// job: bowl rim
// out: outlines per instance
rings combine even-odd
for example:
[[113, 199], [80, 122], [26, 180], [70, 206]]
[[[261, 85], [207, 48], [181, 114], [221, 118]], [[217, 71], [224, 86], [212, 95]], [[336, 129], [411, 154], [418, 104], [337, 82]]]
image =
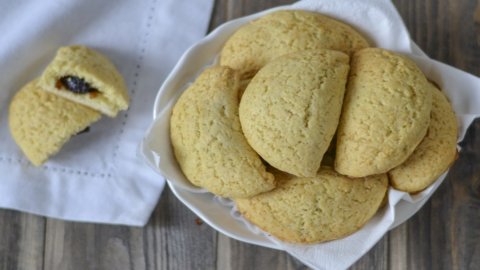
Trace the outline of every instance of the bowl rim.
[[186, 50], [172, 70], [168, 75], [157, 92], [154, 103], [153, 112], [153, 120], [155, 120], [165, 107], [161, 107], [160, 100], [166, 90], [171, 88], [178, 84], [176, 77], [179, 72], [189, 63], [191, 58], [200, 50], [214, 42], [215, 42], [219, 35], [224, 34], [224, 32], [230, 32], [232, 33], [241, 26], [255, 19], [272, 12], [279, 10], [294, 10], [299, 8], [293, 8], [292, 5], [284, 5], [265, 10], [228, 21], [220, 25], [199, 41], [191, 46]]
[[[232, 33], [241, 26], [249, 22], [266, 14], [279, 10], [301, 10], [289, 4], [268, 9], [232, 20], [224, 23], [217, 27], [202, 39], [188, 48], [184, 53], [162, 84], [156, 95], [153, 110], [153, 120], [155, 120], [166, 110], [173, 106], [176, 98], [172, 98], [162, 102], [162, 98], [167, 91], [172, 88], [178, 89], [184, 87], [185, 83], [191, 82], [196, 74], [187, 74], [179, 75], [197, 54], [208, 48], [212, 43], [216, 43], [219, 36]], [[181, 193], [186, 192], [191, 196], [209, 196], [213, 198], [214, 195], [206, 191], [199, 190], [199, 191], [190, 190], [165, 177], [168, 185], [177, 198], [192, 211], [217, 231], [237, 240], [248, 243], [279, 250], [285, 250], [282, 246], [272, 241], [262, 233], [257, 233], [250, 230], [249, 231], [259, 237], [260, 240], [252, 238], [246, 238], [236, 234], [216, 221], [208, 217], [202, 209], [192, 203]], [[411, 39], [411, 54], [422, 57], [428, 57]], [[434, 191], [439, 185], [439, 183], [433, 187], [433, 190], [430, 195], [421, 200], [419, 208], [426, 202]], [[392, 225], [390, 229], [394, 228], [408, 219], [411, 215], [401, 220], [399, 220]], [[182, 91], [179, 90], [175, 92], [177, 99]], [[226, 208], [228, 207], [222, 204], [222, 207]], [[419, 211], [415, 210], [412, 215]], [[206, 64], [202, 64], [203, 69]]]

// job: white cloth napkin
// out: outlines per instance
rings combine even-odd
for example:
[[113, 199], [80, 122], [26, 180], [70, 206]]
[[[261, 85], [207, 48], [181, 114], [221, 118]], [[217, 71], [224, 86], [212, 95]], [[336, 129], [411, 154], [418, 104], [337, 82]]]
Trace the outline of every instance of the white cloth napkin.
[[[425, 190], [413, 196], [390, 188], [388, 205], [384, 208], [362, 229], [345, 238], [324, 243], [309, 245], [297, 245], [285, 243], [263, 233], [236, 212], [232, 202], [219, 199], [201, 189], [192, 186], [183, 175], [173, 156], [169, 141], [168, 127], [170, 112], [173, 103], [186, 84], [192, 81], [199, 70], [212, 63], [224, 42], [237, 28], [251, 20], [265, 14], [261, 13], [227, 23], [214, 31], [199, 43], [186, 52], [163, 85], [160, 97], [156, 104], [156, 117], [143, 143], [143, 156], [158, 172], [166, 177], [175, 195], [206, 222], [226, 234], [239, 240], [283, 250], [294, 256], [313, 269], [345, 269], [370, 250], [389, 230], [402, 223], [418, 211], [442, 182], [446, 174], [442, 175], [437, 181]], [[267, 12], [279, 9], [303, 9], [321, 12], [349, 23], [368, 37], [375, 46], [407, 54], [412, 58], [428, 77], [437, 83], [443, 89], [450, 100], [459, 120], [459, 141], [461, 141], [468, 127], [475, 118], [480, 116], [480, 79], [462, 71], [428, 58], [411, 40], [408, 32], [401, 18], [392, 3], [387, 0], [303, 0], [292, 5], [274, 9]]]
[[[185, 50], [206, 33], [213, 4], [213, 0], [183, 0], [121, 1], [67, 0], [33, 1], [0, 1], [1, 16], [0, 21], [0, 65], [2, 69], [0, 78], [0, 207], [13, 209], [68, 220], [131, 225], [145, 225], [156, 204], [165, 184], [164, 178], [156, 174], [137, 157], [138, 144], [151, 121], [154, 98], [163, 80]], [[82, 44], [98, 50], [110, 58], [125, 78], [131, 98], [130, 109], [115, 118], [104, 117], [90, 127], [90, 132], [73, 137], [57, 155], [53, 157], [42, 167], [33, 167], [26, 159], [10, 135], [8, 125], [8, 108], [11, 98], [24, 84], [40, 75], [59, 47], [73, 44]]]

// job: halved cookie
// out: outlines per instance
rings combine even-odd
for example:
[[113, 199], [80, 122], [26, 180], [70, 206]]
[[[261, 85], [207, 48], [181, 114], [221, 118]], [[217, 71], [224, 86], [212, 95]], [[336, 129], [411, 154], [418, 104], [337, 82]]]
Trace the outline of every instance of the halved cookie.
[[205, 69], [191, 86], [185, 91], [174, 106], [170, 122], [171, 140], [176, 158], [182, 170], [189, 181], [198, 186], [202, 187], [219, 196], [235, 198], [248, 197], [273, 189], [275, 185], [273, 175], [267, 172], [260, 158], [248, 144], [242, 132], [238, 115], [238, 93], [240, 85], [238, 73], [227, 67], [218, 66]]
[[75, 103], [42, 90], [38, 85], [38, 80], [34, 80], [23, 87], [14, 97], [11, 102], [9, 110], [9, 123], [10, 131], [14, 139], [25, 155], [34, 165], [38, 166], [45, 162], [48, 158], [58, 152], [65, 143], [73, 136], [84, 130], [101, 117], [101, 114], [94, 110], [82, 105]]
[[307, 50], [329, 49], [341, 51], [350, 54], [362, 48], [369, 47], [369, 45], [365, 38], [350, 26], [327, 16], [315, 12], [298, 10], [281, 10], [270, 13], [239, 28], [226, 42], [221, 52], [220, 59], [220, 64], [231, 67], [239, 71], [242, 79], [247, 79], [252, 77], [261, 68], [267, 63], [276, 58], [285, 54]]
[[266, 232], [283, 241], [299, 243], [308, 243], [323, 242], [344, 237], [353, 233], [363, 227], [375, 214], [381, 205], [388, 188], [388, 182], [386, 174], [377, 175], [364, 178], [353, 179], [343, 176], [328, 168], [322, 167], [315, 177], [307, 178], [299, 178], [282, 174], [274, 174], [278, 184], [274, 190], [246, 199], [235, 199], [238, 211], [248, 220]]
[[112, 63], [104, 56], [98, 52], [83, 46], [67, 46], [59, 49], [55, 57], [45, 70], [41, 78], [40, 84], [42, 88], [52, 93], [63, 97], [97, 110], [111, 117], [115, 117], [119, 111], [128, 109], [129, 99], [127, 89], [123, 78]]
[[258, 154], [272, 166], [280, 170], [299, 176], [315, 176], [319, 168], [324, 154], [329, 146], [338, 124], [344, 95], [349, 66], [349, 56], [341, 52], [329, 50], [317, 50], [289, 54], [272, 61], [263, 67], [255, 76], [247, 87], [241, 99], [239, 113], [243, 131], [249, 143]]
[[337, 134], [335, 169], [339, 173], [353, 177], [360, 177], [387, 172], [405, 161], [411, 154], [426, 134], [430, 120], [430, 115], [432, 104], [432, 95], [428, 81], [413, 61], [401, 55], [378, 48], [368, 48], [356, 52], [353, 57], [342, 113]]
[[449, 168], [454, 161], [457, 155], [457, 122], [455, 114], [445, 95], [431, 83], [430, 88], [433, 96], [432, 105], [431, 119], [427, 134], [409, 158], [403, 163], [389, 172], [390, 183], [395, 188], [407, 192], [413, 193], [421, 191], [431, 184], [443, 173]]

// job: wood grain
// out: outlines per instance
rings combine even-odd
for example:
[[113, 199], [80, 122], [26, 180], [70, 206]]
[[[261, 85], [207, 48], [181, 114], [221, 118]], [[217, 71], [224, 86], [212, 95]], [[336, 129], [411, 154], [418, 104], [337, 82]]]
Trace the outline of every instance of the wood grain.
[[45, 254], [45, 269], [59, 270], [64, 269], [164, 269], [180, 270], [187, 269], [214, 269], [216, 256], [216, 232], [205, 224], [197, 224], [195, 216], [178, 201], [170, 191], [165, 191], [148, 225], [143, 228], [67, 222], [51, 219], [47, 220]]
[[34, 269], [42, 269], [43, 265], [44, 243], [44, 237], [45, 219], [40, 217], [29, 214], [22, 214], [18, 212], [10, 210], [0, 210], [0, 269], [19, 269], [23, 270]]
[[407, 266], [407, 223], [404, 223], [395, 228], [396, 229], [391, 230], [388, 236], [389, 240], [388, 251], [388, 269], [395, 270], [399, 270], [408, 269]]
[[[227, 270], [240, 269], [279, 269], [292, 270], [309, 269], [296, 259], [292, 257], [285, 252], [261, 247], [248, 244], [232, 239], [224, 235], [219, 233], [218, 236], [217, 269]], [[238, 260], [238, 258], [246, 258], [242, 260]]]
[[157, 262], [155, 267], [148, 269], [170, 269], [174, 270], [193, 269], [215, 269], [217, 248], [216, 238], [217, 232], [205, 223], [204, 223], [188, 209], [168, 190], [163, 194], [159, 204], [151, 220], [146, 229], [152, 231], [153, 240], [149, 236], [150, 245], [155, 245], [153, 257]]
[[112, 226], [59, 221], [59, 220], [50, 219], [47, 221], [45, 251], [45, 260], [44, 269], [145, 269], [143, 254], [141, 247], [138, 246], [138, 242], [142, 240], [142, 229], [138, 229], [121, 226]]
[[474, 14], [474, 23], [476, 24], [480, 23], [480, 1], [478, 0], [477, 1], [477, 3]]
[[[218, 233], [200, 220], [166, 189], [147, 226], [143, 228], [69, 222], [45, 218], [9, 210], [0, 210], [0, 269], [54, 269], [163, 269], [216, 269], [220, 270], [269, 269], [287, 270], [308, 268], [287, 253], [243, 243]], [[415, 216], [386, 235], [363, 257], [350, 268], [353, 269], [480, 269], [480, 120], [476, 120], [462, 143], [463, 149], [445, 181], [426, 204]], [[480, 0], [427, 0], [421, 1], [393, 0], [415, 42], [431, 57], [480, 76]], [[272, 7], [294, 2], [289, 0], [274, 1], [238, 0], [216, 0], [209, 27], [210, 31], [225, 21]]]
[[[415, 216], [406, 223], [407, 229], [407, 237], [406, 246], [407, 250], [406, 267], [410, 269], [480, 269], [480, 263], [480, 193], [480, 171], [478, 166], [480, 162], [480, 137], [474, 135], [480, 131], [480, 122], [478, 118], [470, 128], [462, 144], [463, 148], [458, 159], [444, 182], [427, 203]], [[414, 1], [402, 0], [394, 1], [408, 28], [414, 41], [431, 57], [449, 64], [478, 76], [480, 72], [480, 43], [478, 38], [480, 33], [479, 24], [475, 20], [479, 7], [479, 1], [470, 0], [454, 1]]]

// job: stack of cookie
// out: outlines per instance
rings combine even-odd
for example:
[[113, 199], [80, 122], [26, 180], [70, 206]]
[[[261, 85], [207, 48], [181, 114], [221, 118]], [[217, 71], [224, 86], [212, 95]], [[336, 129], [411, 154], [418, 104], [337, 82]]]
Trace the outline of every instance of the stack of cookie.
[[47, 67], [40, 78], [35, 79], [24, 86], [12, 99], [9, 110], [9, 125], [12, 136], [27, 158], [36, 166], [43, 164], [48, 158], [58, 152], [61, 148], [71, 137], [88, 129], [91, 124], [99, 120], [102, 113], [114, 118], [120, 110], [128, 109], [128, 95], [124, 80], [113, 64], [103, 55], [89, 48], [82, 46], [68, 46], [59, 49], [54, 59]]
[[287, 242], [308, 243], [328, 241], [346, 236], [360, 229], [386, 203], [388, 186], [411, 193], [420, 192], [436, 180], [454, 162], [456, 155], [456, 117], [445, 96], [434, 84], [430, 83], [415, 63], [403, 55], [378, 48], [371, 48], [364, 37], [348, 25], [318, 13], [295, 10], [285, 10], [271, 13], [238, 29], [225, 44], [221, 52], [219, 65], [205, 69], [179, 99], [174, 107], [170, 123], [171, 141], [177, 161], [189, 181], [217, 195], [233, 199], [239, 212], [247, 219], [268, 233]]

